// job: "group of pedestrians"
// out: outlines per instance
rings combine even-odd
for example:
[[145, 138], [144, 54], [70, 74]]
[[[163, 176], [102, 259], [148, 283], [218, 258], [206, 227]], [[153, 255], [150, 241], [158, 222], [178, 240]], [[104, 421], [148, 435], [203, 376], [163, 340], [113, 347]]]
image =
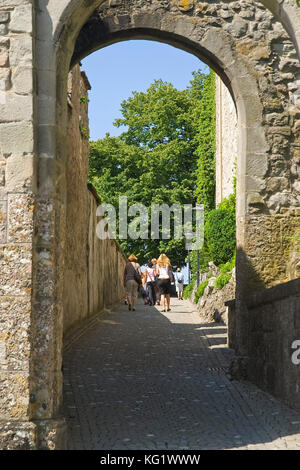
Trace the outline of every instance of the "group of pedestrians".
[[136, 256], [131, 254], [125, 267], [124, 274], [124, 286], [126, 290], [127, 301], [129, 310], [136, 311], [136, 303], [139, 291], [140, 289], [145, 304], [151, 306], [158, 305], [162, 305], [162, 312], [171, 311], [170, 304], [171, 284], [175, 282], [178, 299], [182, 300], [182, 296], [184, 283], [184, 276], [179, 267], [174, 275], [171, 263], [169, 259], [165, 254], [161, 254], [158, 259], [154, 258], [149, 261], [143, 275]]

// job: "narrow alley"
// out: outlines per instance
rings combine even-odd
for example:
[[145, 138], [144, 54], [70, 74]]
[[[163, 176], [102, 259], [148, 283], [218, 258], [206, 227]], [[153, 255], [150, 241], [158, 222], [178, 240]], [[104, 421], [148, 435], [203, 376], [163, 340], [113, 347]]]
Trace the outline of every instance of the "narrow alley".
[[233, 449], [300, 449], [300, 414], [288, 408], [250, 383], [231, 380], [227, 370], [234, 351], [226, 348], [226, 327], [220, 324], [204, 323], [189, 302], [172, 299], [172, 312], [162, 313], [160, 307], [150, 307], [139, 304], [136, 312], [128, 311], [127, 306], [122, 304], [93, 318], [83, 327], [66, 340], [64, 356], [64, 413], [68, 426], [68, 449], [117, 450], [126, 450]]

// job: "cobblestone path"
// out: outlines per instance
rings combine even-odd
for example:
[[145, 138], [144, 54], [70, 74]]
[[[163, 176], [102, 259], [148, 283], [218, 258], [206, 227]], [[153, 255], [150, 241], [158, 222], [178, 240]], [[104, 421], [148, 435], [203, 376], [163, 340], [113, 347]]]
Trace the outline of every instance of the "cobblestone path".
[[124, 304], [112, 310], [108, 310], [92, 320], [79, 332], [69, 339], [65, 347], [64, 360], [64, 409], [69, 431], [69, 449], [92, 449], [119, 450], [194, 449], [300, 449], [300, 414], [288, 408], [247, 382], [230, 381], [226, 373], [233, 352], [226, 348], [226, 328], [221, 325], [201, 322], [199, 315], [187, 301], [172, 300], [172, 311], [164, 314], [156, 308], [139, 304], [136, 312], [130, 312]]

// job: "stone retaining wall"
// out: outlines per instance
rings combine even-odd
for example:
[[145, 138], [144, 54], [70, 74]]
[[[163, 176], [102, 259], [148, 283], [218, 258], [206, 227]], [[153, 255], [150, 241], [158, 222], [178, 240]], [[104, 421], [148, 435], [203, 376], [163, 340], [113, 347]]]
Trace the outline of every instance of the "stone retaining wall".
[[235, 274], [235, 269], [230, 280], [222, 289], [215, 287], [215, 278], [209, 279], [208, 284], [204, 291], [203, 296], [199, 300], [197, 304], [197, 309], [201, 315], [205, 317], [210, 321], [222, 322], [228, 325], [228, 308], [224, 303], [235, 298], [235, 287], [236, 283]]
[[64, 293], [63, 298], [64, 320], [63, 329], [65, 333], [88, 317], [99, 312], [105, 307], [114, 303], [124, 297], [123, 280], [123, 272], [126, 261], [125, 257], [118, 244], [115, 240], [100, 240], [96, 234], [97, 219], [96, 212], [99, 201], [96, 191], [90, 184], [87, 188], [89, 150], [88, 135], [89, 131], [88, 108], [88, 91], [90, 87], [84, 72], [80, 72], [80, 66], [75, 66], [69, 76], [68, 106], [69, 110], [68, 131], [67, 191], [67, 199], [66, 210], [67, 226], [64, 258]]
[[[248, 312], [249, 324], [248, 338], [249, 358], [244, 363], [242, 358], [238, 358], [236, 363], [232, 364], [232, 375], [237, 378], [243, 377], [253, 382], [264, 390], [271, 393], [285, 402], [289, 406], [300, 410], [300, 364], [293, 364], [292, 356], [295, 351], [292, 347], [294, 341], [300, 340], [300, 278], [281, 285], [276, 286], [262, 292], [251, 295], [244, 302]], [[236, 344], [235, 317], [235, 306], [233, 302], [228, 302], [231, 327], [231, 345]]]

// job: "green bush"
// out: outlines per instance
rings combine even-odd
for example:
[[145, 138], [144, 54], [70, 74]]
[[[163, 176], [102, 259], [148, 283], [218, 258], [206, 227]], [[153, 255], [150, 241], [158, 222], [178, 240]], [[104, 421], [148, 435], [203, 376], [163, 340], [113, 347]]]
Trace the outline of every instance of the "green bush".
[[221, 274], [225, 274], [231, 272], [235, 266], [236, 264], [236, 256], [235, 253], [231, 260], [224, 264], [221, 264], [219, 267]]
[[210, 258], [217, 266], [227, 262], [232, 258], [235, 252], [236, 243], [235, 212], [230, 208], [219, 208], [214, 210], [213, 210], [208, 214], [205, 225], [205, 238]]
[[232, 274], [233, 273], [223, 273], [225, 274], [221, 274], [216, 278], [215, 285], [216, 288], [221, 289], [230, 281]]
[[183, 297], [184, 299], [188, 299], [192, 294], [193, 289], [195, 284], [195, 278], [194, 280], [184, 288]]
[[194, 302], [197, 303], [198, 303], [200, 297], [202, 297], [205, 289], [207, 286], [209, 281], [207, 280], [205, 281], [199, 285], [195, 293], [195, 297]]

